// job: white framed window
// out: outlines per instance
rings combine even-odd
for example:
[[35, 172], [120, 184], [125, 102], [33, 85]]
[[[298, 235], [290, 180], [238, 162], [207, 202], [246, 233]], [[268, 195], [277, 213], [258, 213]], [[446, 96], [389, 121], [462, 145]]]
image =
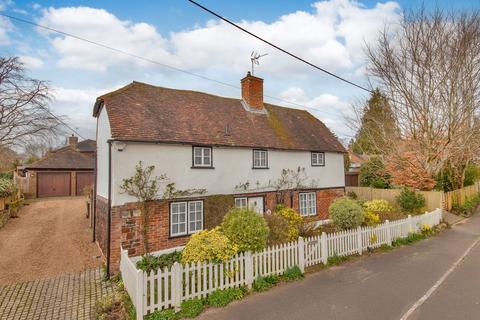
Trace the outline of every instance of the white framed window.
[[203, 229], [203, 201], [198, 201], [172, 202], [170, 205], [170, 236], [180, 236], [194, 233], [199, 231]]
[[248, 205], [248, 199], [245, 197], [241, 198], [235, 198], [235, 207], [238, 208], [243, 209], [247, 209]]
[[307, 193], [299, 193], [299, 210], [301, 215], [303, 216], [307, 216], [316, 215], [316, 193], [314, 192], [309, 192]]
[[268, 151], [266, 150], [255, 150], [254, 148], [253, 153], [253, 168], [268, 168]]
[[170, 235], [172, 236], [187, 235], [187, 225], [186, 221], [187, 209], [187, 202], [177, 202], [171, 203], [170, 212]]
[[189, 208], [188, 225], [189, 223], [188, 232], [189, 234], [197, 232], [202, 230], [203, 228], [203, 201], [190, 201], [192, 202], [188, 202]]
[[312, 152], [311, 155], [311, 162], [312, 166], [324, 166], [325, 164], [325, 154], [322, 152]]
[[212, 148], [210, 147], [193, 147], [193, 167], [212, 167]]

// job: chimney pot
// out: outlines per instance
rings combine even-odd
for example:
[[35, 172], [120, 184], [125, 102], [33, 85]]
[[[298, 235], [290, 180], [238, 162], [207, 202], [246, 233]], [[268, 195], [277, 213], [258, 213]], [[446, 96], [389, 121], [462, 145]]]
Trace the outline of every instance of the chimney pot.
[[258, 77], [252, 76], [250, 72], [247, 72], [247, 75], [241, 80], [241, 84], [242, 98], [247, 104], [251, 108], [255, 110], [264, 110], [263, 97], [263, 79]]

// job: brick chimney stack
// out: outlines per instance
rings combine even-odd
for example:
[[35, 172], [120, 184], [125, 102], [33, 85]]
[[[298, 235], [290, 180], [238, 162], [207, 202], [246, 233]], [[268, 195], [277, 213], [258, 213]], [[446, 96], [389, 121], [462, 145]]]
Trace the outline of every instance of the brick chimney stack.
[[241, 81], [242, 99], [247, 103], [249, 107], [255, 110], [264, 110], [263, 97], [263, 79], [254, 76], [253, 77], [249, 71], [246, 76]]
[[78, 137], [77, 137], [72, 134], [72, 135], [68, 137], [68, 141], [69, 145], [70, 146], [74, 149], [77, 149], [78, 141]]

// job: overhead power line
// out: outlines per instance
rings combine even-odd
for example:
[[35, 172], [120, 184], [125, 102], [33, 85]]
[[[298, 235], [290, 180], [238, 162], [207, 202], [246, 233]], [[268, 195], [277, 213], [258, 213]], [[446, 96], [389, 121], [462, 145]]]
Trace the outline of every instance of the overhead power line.
[[[0, 13], [0, 15], [10, 19], [53, 32], [97, 46], [137, 59], [157, 65], [165, 68], [209, 81], [229, 87], [240, 90], [239, 86], [219, 80], [208, 77], [182, 69], [154, 60], [129, 52], [98, 42], [53, 28], [36, 23], [32, 21], [20, 18], [3, 13]], [[327, 115], [338, 116], [338, 114], [306, 106], [302, 104], [278, 97], [265, 94], [265, 97], [293, 105], [316, 112], [323, 113]], [[67, 125], [66, 126], [78, 135], [76, 131]]]
[[197, 2], [192, 0], [188, 0], [188, 1], [207, 12], [222, 20], [236, 28], [263, 42], [276, 49], [304, 63], [331, 76], [335, 78], [358, 88], [367, 92], [372, 93], [372, 90], [344, 78], [336, 74], [314, 64], [292, 53], [269, 41], [240, 26], [230, 20], [211, 10], [202, 5]]

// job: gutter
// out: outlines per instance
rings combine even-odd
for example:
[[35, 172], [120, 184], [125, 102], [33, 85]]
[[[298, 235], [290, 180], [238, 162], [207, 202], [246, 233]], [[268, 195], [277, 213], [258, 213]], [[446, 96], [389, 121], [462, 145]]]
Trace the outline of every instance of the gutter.
[[109, 147], [108, 156], [108, 207], [107, 230], [107, 244], [106, 267], [106, 277], [110, 279], [110, 272], [111, 240], [111, 197], [112, 193], [111, 186], [111, 170], [112, 148], [112, 142], [113, 141], [109, 140], [107, 142]]
[[98, 165], [98, 148], [96, 145], [95, 152], [95, 161], [94, 174], [95, 178], [93, 190], [93, 200], [92, 198], [93, 204], [93, 212], [91, 213], [93, 216], [93, 229], [92, 242], [96, 243], [96, 209], [97, 189], [97, 185], [98, 173], [97, 169]]

